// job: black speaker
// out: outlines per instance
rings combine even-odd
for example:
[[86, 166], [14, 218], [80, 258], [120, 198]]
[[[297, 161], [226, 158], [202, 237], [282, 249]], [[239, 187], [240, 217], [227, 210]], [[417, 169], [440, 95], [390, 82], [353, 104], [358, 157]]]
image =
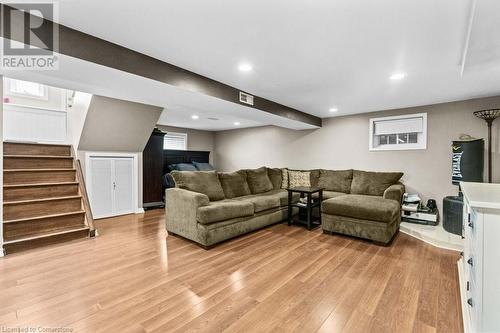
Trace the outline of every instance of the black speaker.
[[443, 199], [443, 226], [445, 230], [451, 233], [458, 235], [462, 235], [463, 211], [463, 198], [459, 196], [448, 196]]
[[478, 140], [462, 141], [452, 141], [452, 183], [458, 186], [460, 181], [471, 182], [483, 182], [484, 178], [484, 139], [476, 139]]

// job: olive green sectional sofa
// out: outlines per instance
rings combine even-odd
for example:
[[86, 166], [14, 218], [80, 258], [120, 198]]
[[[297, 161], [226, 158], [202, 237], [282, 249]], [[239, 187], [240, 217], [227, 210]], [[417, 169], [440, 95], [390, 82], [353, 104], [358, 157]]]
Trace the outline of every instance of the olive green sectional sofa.
[[[338, 233], [365, 238], [384, 244], [388, 244], [399, 228], [400, 218], [400, 203], [405, 187], [398, 182], [403, 173], [382, 173], [353, 170], [293, 170], [261, 167], [257, 169], [249, 169], [228, 173], [218, 173], [214, 171], [172, 171], [172, 176], [176, 183], [176, 188], [166, 189], [166, 226], [169, 233], [176, 234], [193, 241], [206, 248], [223, 241], [285, 220], [288, 213], [288, 194], [285, 188], [296, 186], [317, 186], [324, 189], [322, 208], [323, 231], [329, 233]], [[292, 198], [293, 203], [299, 201], [299, 194], [295, 193]], [[295, 208], [292, 214], [297, 214], [299, 209]]]

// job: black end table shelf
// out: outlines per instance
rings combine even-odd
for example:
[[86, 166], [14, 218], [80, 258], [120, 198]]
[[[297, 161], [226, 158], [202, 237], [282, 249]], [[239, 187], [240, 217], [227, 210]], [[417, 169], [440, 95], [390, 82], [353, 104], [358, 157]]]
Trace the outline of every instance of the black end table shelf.
[[[292, 188], [288, 188], [288, 225], [295, 223], [301, 224], [306, 226], [308, 230], [310, 230], [321, 225], [321, 208], [320, 209], [318, 218], [313, 216], [313, 209], [316, 207], [321, 207], [322, 197], [323, 199], [323, 189], [318, 187], [296, 187]], [[301, 198], [306, 197], [307, 199], [306, 203], [301, 205], [297, 203], [293, 203], [292, 200], [293, 193], [300, 193]], [[299, 217], [293, 219], [292, 212], [293, 207], [297, 207], [301, 211], [305, 211], [306, 219], [300, 219], [300, 212], [299, 213]], [[312, 197], [313, 193], [318, 193], [318, 197], [316, 201]]]

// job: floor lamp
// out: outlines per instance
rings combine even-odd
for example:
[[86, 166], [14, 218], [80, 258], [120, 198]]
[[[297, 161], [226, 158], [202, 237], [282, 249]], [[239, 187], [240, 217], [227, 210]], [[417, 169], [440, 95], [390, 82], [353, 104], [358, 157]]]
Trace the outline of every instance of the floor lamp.
[[487, 122], [488, 128], [488, 182], [491, 183], [492, 181], [492, 124], [494, 120], [500, 116], [500, 109], [491, 109], [489, 110], [485, 110], [477, 111], [473, 113], [476, 117], [483, 119]]

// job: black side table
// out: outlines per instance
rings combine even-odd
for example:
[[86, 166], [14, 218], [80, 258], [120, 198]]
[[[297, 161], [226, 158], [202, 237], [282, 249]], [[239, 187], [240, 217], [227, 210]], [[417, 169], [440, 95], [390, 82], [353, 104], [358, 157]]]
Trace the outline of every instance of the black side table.
[[[295, 222], [301, 224], [306, 225], [308, 230], [310, 230], [314, 227], [317, 227], [321, 225], [321, 204], [323, 197], [323, 189], [318, 187], [296, 187], [292, 188], [288, 188], [288, 226]], [[292, 207], [297, 207], [302, 210], [306, 210], [306, 220], [301, 219], [300, 216], [294, 219], [292, 217]], [[308, 201], [304, 204], [296, 203], [292, 203], [292, 193], [300, 193], [301, 198], [306, 197]], [[316, 207], [320, 207], [319, 217], [313, 217], [313, 209]], [[317, 192], [319, 195], [317, 200], [313, 200], [312, 195]]]

